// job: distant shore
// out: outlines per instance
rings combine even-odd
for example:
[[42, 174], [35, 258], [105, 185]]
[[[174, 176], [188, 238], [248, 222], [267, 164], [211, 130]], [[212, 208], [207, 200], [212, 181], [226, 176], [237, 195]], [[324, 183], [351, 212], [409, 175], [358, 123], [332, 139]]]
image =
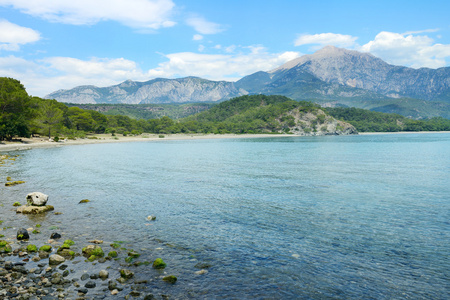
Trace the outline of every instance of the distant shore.
[[[24, 150], [34, 148], [39, 148], [58, 147], [68, 145], [81, 145], [90, 144], [113, 143], [136, 142], [154, 141], [175, 140], [187, 140], [210, 139], [250, 138], [296, 137], [295, 135], [289, 134], [165, 134], [160, 136], [160, 134], [145, 134], [137, 136], [112, 136], [109, 134], [95, 134], [84, 138], [80, 138], [73, 140], [67, 139], [56, 142], [52, 141], [45, 137], [21, 138], [20, 141], [4, 141], [0, 142], [0, 151], [7, 151]], [[358, 133], [361, 135], [398, 134], [417, 134], [440, 133], [450, 133], [450, 131], [421, 131], [419, 132], [368, 132]]]
[[146, 134], [135, 136], [111, 136], [111, 134], [96, 134], [94, 135], [90, 135], [85, 138], [80, 138], [73, 140], [67, 139], [56, 142], [52, 141], [45, 137], [21, 138], [20, 141], [6, 141], [0, 142], [0, 151], [7, 151], [22, 150], [34, 148], [39, 148], [58, 147], [68, 145], [81, 145], [90, 144], [113, 143], [136, 142], [175, 140], [187, 140], [210, 139], [250, 138], [289, 137], [294, 135], [284, 134], [166, 134], [162, 135], [158, 134]]

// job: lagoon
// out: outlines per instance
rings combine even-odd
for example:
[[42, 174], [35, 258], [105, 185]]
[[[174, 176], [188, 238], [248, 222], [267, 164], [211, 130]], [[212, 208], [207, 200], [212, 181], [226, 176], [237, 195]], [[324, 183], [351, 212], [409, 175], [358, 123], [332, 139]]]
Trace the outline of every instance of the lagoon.
[[[446, 133], [424, 134], [256, 138], [169, 141], [82, 145], [11, 152], [20, 155], [13, 165], [1, 167], [1, 175], [27, 181], [24, 185], [0, 189], [2, 220], [14, 227], [30, 227], [39, 222], [46, 228], [57, 226], [62, 233], [80, 245], [91, 239], [110, 241], [124, 241], [141, 254], [140, 260], [152, 260], [161, 256], [168, 265], [166, 272], [178, 276], [178, 281], [173, 287], [150, 281], [149, 288], [163, 291], [178, 299], [363, 299], [447, 299], [450, 289], [450, 135]], [[50, 195], [49, 203], [64, 214], [58, 216], [49, 214], [44, 218], [15, 215], [10, 208], [15, 201], [23, 201], [26, 193], [40, 191]], [[155, 270], [141, 265], [137, 270], [141, 277], [155, 278]], [[146, 220], [149, 214], [157, 217], [153, 223]], [[81, 199], [91, 199], [86, 205], [78, 204]], [[203, 268], [209, 272], [201, 275], [194, 273]]]

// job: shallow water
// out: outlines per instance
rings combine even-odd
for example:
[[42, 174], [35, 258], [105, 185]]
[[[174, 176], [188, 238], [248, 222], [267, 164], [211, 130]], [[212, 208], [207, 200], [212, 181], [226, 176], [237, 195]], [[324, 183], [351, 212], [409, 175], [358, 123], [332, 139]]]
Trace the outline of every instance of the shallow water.
[[[276, 299], [305, 298], [442, 299], [448, 298], [450, 289], [450, 134], [400, 134], [394, 135], [265, 138], [143, 142], [135, 143], [84, 145], [21, 151], [14, 153], [20, 155], [13, 165], [0, 167], [1, 177], [27, 181], [22, 185], [0, 189], [2, 220], [11, 227], [31, 227], [38, 223], [43, 224], [43, 231], [55, 226], [78, 244], [86, 244], [88, 240], [122, 241], [140, 253], [142, 261], [161, 257], [169, 264], [165, 271], [178, 277], [178, 282], [173, 286], [150, 283], [154, 289], [165, 291], [176, 298], [233, 299]], [[34, 217], [15, 215], [11, 204], [33, 191], [40, 191], [50, 195], [49, 203], [64, 215], [58, 216]], [[142, 278], [155, 276], [155, 270], [141, 265], [138, 272]], [[195, 275], [199, 263], [210, 266], [206, 275]], [[153, 214], [158, 218], [152, 223], [145, 218]], [[92, 202], [82, 205], [77, 202], [86, 198]]]

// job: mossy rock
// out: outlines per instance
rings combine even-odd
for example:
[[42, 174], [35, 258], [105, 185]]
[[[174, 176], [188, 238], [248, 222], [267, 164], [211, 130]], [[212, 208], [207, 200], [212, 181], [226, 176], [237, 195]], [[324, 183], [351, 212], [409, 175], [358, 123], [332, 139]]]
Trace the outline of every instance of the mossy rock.
[[16, 185], [25, 183], [25, 181], [8, 181], [10, 182], [6, 182], [5, 185], [6, 186], [14, 186]]
[[52, 251], [52, 247], [49, 245], [44, 245], [40, 247], [39, 250], [39, 251], [50, 252]]
[[62, 249], [57, 251], [57, 254], [65, 258], [66, 259], [72, 259], [75, 257], [76, 253], [73, 251], [69, 249]]
[[64, 243], [64, 244], [59, 247], [58, 251], [66, 249], [70, 249], [70, 245]]
[[7, 241], [1, 240], [0, 243], [0, 253], [8, 253], [12, 252], [12, 248], [11, 247], [8, 243]]
[[110, 251], [108, 254], [109, 257], [114, 258], [118, 256], [118, 255], [117, 251]]
[[8, 181], [12, 181], [12, 179], [9, 175], [8, 177], [6, 177], [7, 182]]
[[116, 243], [114, 243], [110, 244], [111, 247], [115, 249], [117, 249], [121, 247], [120, 244]]
[[24, 205], [19, 207], [18, 207], [16, 211], [17, 213], [30, 214], [36, 214], [45, 213], [45, 212], [54, 210], [54, 208], [52, 205], [38, 206], [32, 206]]
[[121, 277], [125, 279], [129, 279], [133, 277], [134, 275], [135, 274], [131, 271], [126, 269], [121, 269], [120, 272]]
[[21, 206], [21, 203], [20, 202], [16, 202], [12, 205], [15, 206]]
[[36, 245], [30, 244], [26, 246], [28, 247], [26, 248], [27, 252], [37, 252], [38, 250]]
[[90, 258], [93, 255], [97, 258], [105, 256], [104, 255], [104, 253], [101, 247], [97, 245], [88, 245], [88, 246], [83, 248], [82, 250], [83, 256]]
[[164, 269], [166, 266], [166, 264], [161, 258], [157, 258], [153, 263], [153, 268], [158, 269]]
[[39, 234], [40, 232], [40, 230], [36, 229], [35, 229], [31, 232], [34, 234]]
[[75, 244], [75, 242], [69, 239], [68, 239], [64, 241], [64, 244], [71, 246]]
[[177, 277], [173, 275], [170, 275], [165, 277], [164, 276], [163, 281], [173, 284], [175, 284], [177, 280]]
[[86, 199], [84, 199], [80, 201], [79, 204], [86, 203], [90, 202], [90, 200]]
[[88, 261], [92, 262], [96, 260], [97, 257], [95, 255], [91, 255], [88, 259]]
[[134, 251], [130, 251], [129, 253], [128, 251], [128, 256], [133, 258], [137, 258], [141, 255], [140, 254]]

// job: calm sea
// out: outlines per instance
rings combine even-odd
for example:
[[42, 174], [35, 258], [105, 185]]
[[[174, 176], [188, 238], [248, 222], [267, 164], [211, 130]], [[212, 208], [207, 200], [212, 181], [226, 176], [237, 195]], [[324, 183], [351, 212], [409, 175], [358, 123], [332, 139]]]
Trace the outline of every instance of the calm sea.
[[[52, 231], [58, 231], [81, 247], [92, 239], [105, 239], [104, 250], [108, 252], [111, 241], [123, 241], [126, 248], [132, 248], [142, 254], [138, 261], [151, 261], [161, 256], [168, 265], [164, 272], [178, 276], [176, 285], [161, 284], [157, 277], [163, 275], [149, 266], [133, 267], [140, 279], [150, 278], [147, 288], [170, 295], [174, 298], [215, 299], [450, 299], [450, 133], [315, 137], [291, 137], [170, 141], [85, 145], [21, 151], [9, 154], [20, 154], [14, 164], [0, 168], [2, 178], [9, 176], [16, 180], [26, 180], [25, 184], [0, 190], [2, 218], [11, 228], [6, 233], [13, 236], [17, 227], [32, 227], [38, 223], [42, 224], [40, 238], [45, 242]], [[16, 216], [11, 203], [17, 201], [24, 202], [25, 194], [38, 190], [49, 195], [49, 201], [62, 215], [49, 214], [45, 217]], [[156, 221], [147, 221], [148, 215], [156, 215]], [[207, 274], [195, 274], [202, 268], [207, 270]], [[92, 200], [86, 204], [77, 204], [83, 199]]]

